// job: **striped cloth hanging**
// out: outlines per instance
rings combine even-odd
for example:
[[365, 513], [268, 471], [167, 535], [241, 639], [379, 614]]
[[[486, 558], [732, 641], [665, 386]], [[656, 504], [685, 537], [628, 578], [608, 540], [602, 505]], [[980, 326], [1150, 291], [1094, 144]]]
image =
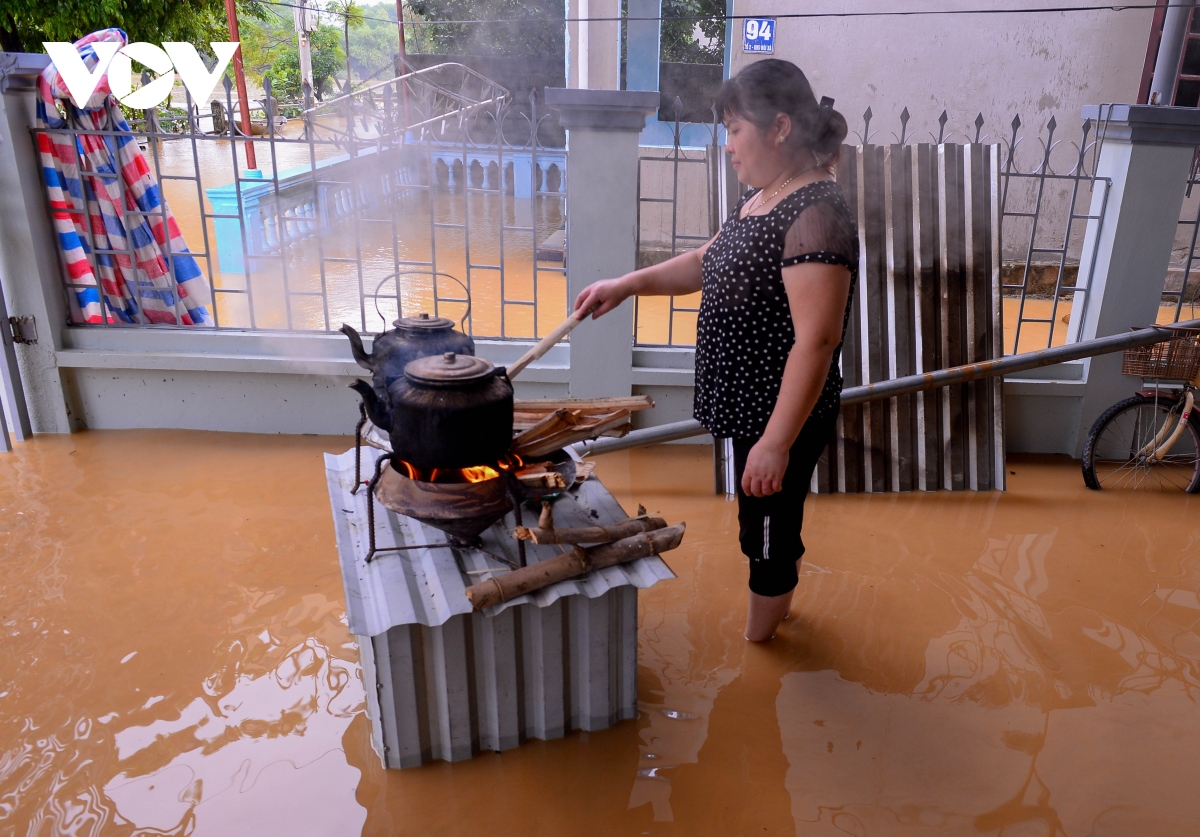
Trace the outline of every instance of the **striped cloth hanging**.
[[[188, 248], [116, 99], [111, 94], [106, 74], [83, 109], [76, 108], [54, 65], [48, 66], [38, 79], [37, 140], [54, 228], [59, 242], [73, 323], [119, 322], [133, 324], [213, 325], [209, 286]], [[124, 31], [114, 28], [94, 32], [74, 43], [89, 70], [93, 70], [98, 60], [92, 44], [99, 41], [128, 42]], [[113, 135], [86, 134], [79, 131], [112, 131]], [[67, 118], [60, 117], [59, 104]]]

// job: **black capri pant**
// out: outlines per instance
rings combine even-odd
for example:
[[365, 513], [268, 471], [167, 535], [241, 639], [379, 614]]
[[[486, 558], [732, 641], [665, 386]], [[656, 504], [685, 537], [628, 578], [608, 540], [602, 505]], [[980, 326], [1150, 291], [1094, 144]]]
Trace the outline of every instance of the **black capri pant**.
[[801, 536], [804, 505], [817, 462], [833, 435], [838, 413], [836, 409], [807, 420], [792, 448], [781, 491], [765, 497], [755, 497], [744, 494], [741, 484], [747, 457], [757, 438], [733, 438], [733, 449], [738, 504], [739, 538], [742, 551], [750, 560], [749, 590], [761, 596], [776, 596], [790, 593], [798, 583], [798, 562], [806, 551]]

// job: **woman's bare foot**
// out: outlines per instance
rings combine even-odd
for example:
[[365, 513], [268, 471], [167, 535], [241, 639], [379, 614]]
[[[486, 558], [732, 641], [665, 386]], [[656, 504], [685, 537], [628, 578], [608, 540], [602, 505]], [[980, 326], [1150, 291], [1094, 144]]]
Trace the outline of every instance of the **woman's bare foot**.
[[772, 639], [779, 624], [790, 615], [791, 592], [782, 595], [768, 597], [749, 592], [749, 601], [745, 639], [754, 642], [765, 642]]

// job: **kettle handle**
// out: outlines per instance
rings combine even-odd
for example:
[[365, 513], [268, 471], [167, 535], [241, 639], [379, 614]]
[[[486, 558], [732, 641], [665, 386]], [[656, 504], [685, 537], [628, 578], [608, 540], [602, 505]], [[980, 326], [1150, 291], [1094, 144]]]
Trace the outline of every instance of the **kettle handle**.
[[[470, 291], [466, 284], [453, 275], [442, 271], [406, 270], [388, 275], [377, 284], [374, 295], [376, 312], [384, 322], [386, 328], [387, 318], [379, 309], [380, 289], [389, 281], [396, 281], [397, 289], [399, 295], [399, 278], [401, 274], [427, 274], [433, 276], [435, 283], [438, 276], [446, 277], [454, 281], [465, 291], [467, 308], [460, 320], [460, 328], [465, 334], [466, 330], [465, 324], [470, 316], [472, 309], [472, 301]], [[435, 313], [438, 300], [435, 289]]]

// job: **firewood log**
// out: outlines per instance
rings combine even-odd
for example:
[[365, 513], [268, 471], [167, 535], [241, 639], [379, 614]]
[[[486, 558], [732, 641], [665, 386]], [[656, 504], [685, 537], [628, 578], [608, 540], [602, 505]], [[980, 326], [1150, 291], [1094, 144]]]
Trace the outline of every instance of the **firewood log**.
[[605, 543], [629, 537], [639, 533], [665, 528], [667, 524], [663, 518], [641, 518], [628, 520], [615, 524], [573, 528], [529, 528], [521, 526], [515, 528], [514, 535], [518, 540], [530, 541], [536, 544], [594, 544]]
[[574, 415], [568, 411], [561, 410], [516, 438], [510, 451], [526, 459], [544, 456], [576, 442], [595, 438], [607, 432], [628, 426], [630, 419], [629, 410], [619, 410], [607, 416], [594, 419]]
[[555, 489], [564, 489], [568, 487], [563, 475], [554, 471], [521, 471], [516, 473], [517, 480], [524, 486], [532, 488]]
[[597, 398], [579, 398], [528, 400], [519, 399], [514, 402], [514, 412], [545, 414], [558, 409], [579, 410], [587, 414], [607, 414], [620, 409], [636, 411], [655, 407], [651, 397], [647, 395], [638, 396]]
[[559, 556], [468, 586], [465, 591], [473, 609], [477, 611], [543, 588], [552, 584], [571, 579], [588, 572], [671, 550], [679, 546], [685, 531], [685, 524], [678, 525], [639, 534], [613, 542], [585, 548], [577, 546]]

